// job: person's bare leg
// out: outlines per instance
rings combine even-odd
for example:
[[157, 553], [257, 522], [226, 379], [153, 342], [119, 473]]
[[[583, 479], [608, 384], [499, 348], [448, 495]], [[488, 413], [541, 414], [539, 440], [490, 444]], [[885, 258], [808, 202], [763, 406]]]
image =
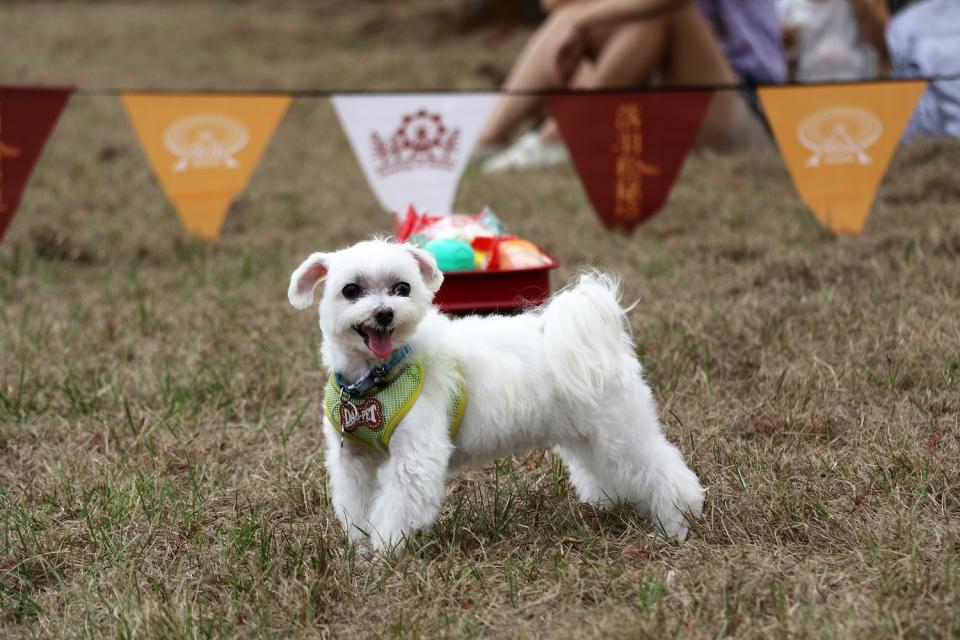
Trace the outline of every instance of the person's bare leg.
[[[589, 68], [589, 73], [578, 74], [572, 84], [579, 88], [621, 87], [650, 83], [659, 71], [664, 84], [702, 84], [727, 81], [733, 77], [705, 22], [694, 6], [689, 5], [661, 17], [626, 24], [603, 33], [595, 34], [591, 45], [600, 52], [594, 65]], [[548, 119], [540, 129], [541, 138], [546, 142], [552, 142], [560, 137], [553, 119]], [[674, 50], [693, 54], [683, 55], [680, 60], [674, 59]], [[705, 34], [699, 30], [699, 25], [708, 30]], [[702, 25], [694, 24], [698, 19]]]
[[[660, 18], [624, 25], [606, 34], [600, 34], [592, 44], [601, 53], [589, 73], [578, 74], [572, 86], [588, 88], [628, 86], [650, 82], [656, 72], [661, 72], [660, 82], [667, 86], [735, 83], [737, 79], [716, 42], [710, 26], [692, 3]], [[729, 145], [731, 118], [737, 109], [744, 109], [743, 98], [735, 91], [718, 91], [715, 95], [704, 121], [699, 143], [716, 148], [723, 148]], [[551, 118], [541, 127], [540, 136], [546, 142], [557, 140], [560, 134]]]
[[[706, 20], [693, 3], [660, 17], [629, 23], [592, 35], [592, 48], [599, 53], [594, 65], [584, 65], [575, 77], [572, 86], [583, 88], [613, 87], [647, 83], [659, 72], [664, 86], [733, 83], [738, 80], [726, 60]], [[557, 11], [530, 42], [507, 81], [506, 88], [549, 88], [557, 86], [553, 67], [558, 38], [562, 38], [583, 5], [574, 4]], [[723, 149], [729, 145], [732, 116], [747, 109], [738, 91], [717, 91], [704, 121], [699, 143]], [[481, 136], [481, 144], [496, 144], [505, 140], [516, 125], [539, 108], [542, 102], [537, 96], [503, 97]], [[544, 142], [556, 142], [560, 136], [555, 124], [549, 118], [539, 130]]]
[[[595, 82], [595, 65], [591, 63], [582, 63], [578, 68], [571, 80], [571, 86], [577, 88], [588, 88], [597, 86]], [[552, 117], [548, 117], [542, 123], [538, 131], [541, 140], [546, 143], [551, 144], [560, 144], [560, 133], [555, 121]]]
[[[555, 71], [555, 55], [560, 41], [568, 32], [575, 19], [583, 12], [590, 9], [588, 0], [563, 5], [551, 14], [546, 22], [534, 33], [515, 63], [504, 85], [504, 90], [540, 90], [560, 87]], [[505, 143], [519, 123], [542, 108], [542, 99], [538, 96], [503, 96], [495, 108], [479, 137], [479, 145], [497, 145]], [[593, 47], [599, 51], [614, 30], [608, 30], [594, 38]], [[659, 19], [651, 22], [663, 22]]]
[[[563, 32], [564, 27], [568, 26], [567, 10], [558, 10], [537, 30], [528, 42], [515, 63], [503, 87], [506, 90], [547, 89], [557, 87], [556, 79], [552, 71], [552, 55]], [[478, 143], [482, 146], [500, 145], [506, 143], [513, 131], [520, 122], [534, 113], [541, 107], [542, 99], [538, 96], [504, 95], [497, 104], [479, 137]]]
[[[628, 24], [592, 34], [591, 47], [600, 53], [592, 64], [582, 64], [570, 85], [576, 88], [621, 87], [648, 82], [662, 65], [667, 34], [669, 15]], [[545, 142], [555, 142], [559, 140], [559, 131], [551, 118], [546, 120], [540, 130], [541, 139]]]
[[[707, 21], [692, 3], [672, 13], [670, 22], [667, 54], [663, 71], [665, 85], [731, 84], [737, 82], [737, 78], [731, 69], [719, 46]], [[735, 90], [716, 91], [705, 118], [698, 142], [714, 148], [724, 148], [729, 144], [731, 117], [738, 106], [737, 101], [744, 100]]]

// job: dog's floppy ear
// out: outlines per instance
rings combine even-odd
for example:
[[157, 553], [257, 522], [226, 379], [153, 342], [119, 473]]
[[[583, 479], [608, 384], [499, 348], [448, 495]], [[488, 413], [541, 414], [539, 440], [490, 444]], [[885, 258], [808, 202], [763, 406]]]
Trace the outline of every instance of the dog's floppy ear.
[[443, 281], [443, 275], [437, 264], [433, 255], [427, 251], [418, 248], [408, 244], [403, 245], [411, 254], [417, 262], [423, 280], [428, 289], [431, 293], [435, 293], [440, 287]]
[[328, 269], [328, 254], [316, 252], [312, 254], [292, 273], [288, 293], [288, 298], [291, 305], [298, 309], [305, 309], [313, 304], [314, 296], [314, 291], [317, 285], [326, 277]]

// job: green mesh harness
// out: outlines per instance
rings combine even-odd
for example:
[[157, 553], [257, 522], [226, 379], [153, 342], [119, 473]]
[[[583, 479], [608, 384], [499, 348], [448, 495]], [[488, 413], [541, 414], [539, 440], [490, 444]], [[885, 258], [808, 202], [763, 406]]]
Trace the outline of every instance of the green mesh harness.
[[[325, 388], [324, 401], [325, 415], [336, 431], [344, 437], [367, 446], [389, 456], [389, 442], [395, 428], [417, 401], [422, 390], [424, 379], [424, 366], [422, 360], [418, 359], [387, 377], [386, 385], [359, 395], [349, 393], [337, 381], [335, 373], [331, 375]], [[457, 367], [457, 389], [453, 396], [448, 415], [450, 438], [456, 434], [463, 419], [467, 402], [467, 396], [462, 373]]]

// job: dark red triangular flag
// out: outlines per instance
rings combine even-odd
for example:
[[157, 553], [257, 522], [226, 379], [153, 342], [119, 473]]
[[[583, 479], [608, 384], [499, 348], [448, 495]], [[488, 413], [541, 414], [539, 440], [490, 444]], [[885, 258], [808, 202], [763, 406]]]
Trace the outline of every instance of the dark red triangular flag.
[[697, 135], [713, 92], [709, 90], [608, 93], [549, 94], [547, 101], [589, 199], [599, 217], [608, 228], [621, 227], [628, 232], [662, 208], [689, 149]]
[[6, 229], [13, 217], [34, 165], [48, 137], [73, 89], [61, 87], [26, 87], [0, 86], [0, 239], [2, 239]]

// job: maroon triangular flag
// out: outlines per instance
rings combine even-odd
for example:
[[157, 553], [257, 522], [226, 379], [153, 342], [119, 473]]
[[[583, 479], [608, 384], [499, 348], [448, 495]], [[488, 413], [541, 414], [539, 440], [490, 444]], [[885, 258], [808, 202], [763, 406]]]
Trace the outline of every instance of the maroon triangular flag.
[[547, 96], [547, 101], [591, 204], [607, 228], [621, 227], [628, 232], [662, 208], [689, 149], [698, 133], [713, 92], [709, 90], [673, 91], [552, 94]]
[[0, 239], [2, 239], [6, 229], [13, 217], [34, 165], [48, 137], [73, 89], [62, 87], [28, 87], [0, 86]]

